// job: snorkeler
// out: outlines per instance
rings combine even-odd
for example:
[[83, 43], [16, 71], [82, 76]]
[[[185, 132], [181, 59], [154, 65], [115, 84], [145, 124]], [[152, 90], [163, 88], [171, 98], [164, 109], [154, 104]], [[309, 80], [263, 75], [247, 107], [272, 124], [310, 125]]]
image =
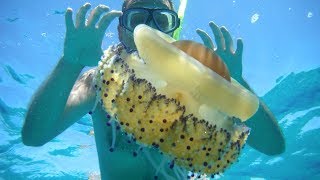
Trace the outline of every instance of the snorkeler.
[[[90, 7], [88, 3], [82, 6], [76, 16], [75, 25], [72, 19], [72, 10], [67, 8], [65, 19], [67, 28], [63, 55], [53, 71], [36, 92], [30, 104], [22, 131], [22, 139], [24, 144], [30, 146], [41, 146], [50, 141], [89, 112], [92, 116], [95, 138], [99, 159], [99, 165], [102, 179], [123, 179], [129, 177], [133, 179], [148, 179], [155, 176], [164, 179], [172, 178], [177, 180], [187, 174], [183, 169], [171, 170], [169, 166], [156, 167], [161, 163], [161, 156], [156, 149], [143, 149], [135, 143], [129, 143], [126, 135], [120, 131], [113, 131], [112, 128], [120, 128], [112, 124], [105, 124], [106, 113], [99, 105], [92, 111], [95, 105], [96, 93], [93, 80], [97, 69], [91, 69], [78, 77], [85, 66], [96, 66], [102, 55], [101, 45], [104, 34], [109, 25], [116, 17], [120, 17], [118, 29], [120, 44], [112, 47], [113, 51], [125, 49], [129, 53], [136, 49], [133, 37], [133, 28], [139, 24], [146, 24], [172, 36], [175, 29], [179, 27], [179, 21], [170, 0], [126, 0], [123, 5], [122, 11], [109, 11], [108, 6], [100, 5], [92, 11], [87, 21], [85, 17]], [[245, 123], [252, 129], [248, 141], [250, 146], [266, 154], [273, 155], [283, 153], [285, 146], [281, 131], [270, 120], [270, 113], [261, 102], [258, 112]], [[249, 87], [242, 78], [242, 41], [238, 40], [237, 50], [233, 52], [232, 38], [226, 28], [220, 28], [213, 23], [209, 23], [217, 42], [217, 52], [229, 67], [231, 76], [243, 85]], [[202, 30], [197, 30], [198, 33], [204, 41], [207, 47], [214, 49], [211, 38]], [[172, 17], [172, 22], [162, 26], [161, 21], [168, 16]], [[144, 155], [138, 155], [141, 150]]]

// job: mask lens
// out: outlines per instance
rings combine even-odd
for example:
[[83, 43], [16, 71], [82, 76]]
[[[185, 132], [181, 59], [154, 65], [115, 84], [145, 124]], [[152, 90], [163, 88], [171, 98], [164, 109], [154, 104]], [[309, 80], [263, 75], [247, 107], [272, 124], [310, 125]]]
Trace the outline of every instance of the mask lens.
[[149, 15], [148, 11], [139, 10], [135, 10], [133, 9], [125, 12], [125, 14], [123, 14], [123, 24], [128, 30], [133, 31], [136, 26], [140, 24], [145, 24], [147, 20]]
[[173, 13], [169, 11], [155, 11], [153, 15], [155, 22], [159, 29], [160, 30], [166, 33], [170, 32], [174, 30], [179, 26], [178, 23], [178, 17]]

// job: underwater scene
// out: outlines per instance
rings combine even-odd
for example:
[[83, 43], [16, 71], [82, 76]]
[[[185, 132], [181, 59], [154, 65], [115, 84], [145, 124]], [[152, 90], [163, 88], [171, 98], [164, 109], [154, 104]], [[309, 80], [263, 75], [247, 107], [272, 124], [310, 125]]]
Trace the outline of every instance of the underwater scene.
[[[119, 21], [120, 12], [111, 12], [109, 19], [91, 14], [91, 10], [101, 4], [108, 6], [112, 10], [122, 11], [124, 0], [95, 0], [91, 1], [77, 0], [33, 1], [3, 0], [0, 19], [0, 180], [41, 179], [227, 179], [255, 180], [259, 179], [320, 179], [320, 60], [318, 55], [320, 51], [320, 7], [318, 1], [286, 0], [282, 1], [250, 0], [172, 0], [173, 11], [163, 8], [171, 5], [169, 0], [127, 0], [134, 10], [124, 9]], [[63, 59], [69, 65], [81, 61], [72, 57], [74, 51], [68, 49], [69, 42], [77, 46], [72, 35], [79, 26], [80, 12], [88, 1], [92, 6], [87, 13], [82, 14], [84, 28], [90, 21], [104, 22], [92, 28], [105, 27], [100, 33], [99, 47], [91, 44], [97, 39], [84, 35], [79, 43], [96, 47], [99, 57], [98, 61], [82, 63], [79, 70], [66, 70], [60, 77], [61, 81], [77, 78], [80, 73], [92, 78], [91, 87], [76, 85], [73, 90], [80, 90], [67, 102], [82, 103], [84, 93], [91, 97], [88, 101], [89, 105], [80, 113], [67, 114], [65, 119], [77, 117], [78, 121], [59, 127], [45, 122], [59, 116], [50, 110], [57, 99], [66, 99], [65, 90], [58, 90], [42, 99], [41, 109], [28, 110], [29, 107], [36, 107], [37, 101], [32, 102], [35, 93], [44, 86], [45, 82], [52, 82], [48, 89], [54, 89], [60, 85], [54, 78], [48, 78], [54, 69], [61, 66]], [[151, 27], [140, 25], [135, 28], [133, 16], [143, 14], [147, 17], [144, 21]], [[25, 123], [26, 118], [29, 122], [37, 111], [46, 118], [36, 118], [39, 126]], [[47, 132], [51, 134], [41, 142], [32, 138]], [[91, 53], [80, 47], [78, 53], [89, 58]], [[163, 16], [171, 20], [165, 27], [160, 24]], [[139, 54], [129, 55], [131, 46], [136, 46]], [[102, 5], [97, 14], [102, 15], [106, 8]], [[125, 32], [131, 34], [120, 46], [119, 40], [127, 38]], [[104, 120], [95, 120], [101, 113]], [[100, 55], [100, 43], [104, 54]], [[123, 175], [113, 176], [114, 172]], [[65, 41], [66, 33], [70, 38]], [[217, 62], [212, 65], [208, 60]], [[135, 45], [129, 44], [134, 39]], [[199, 56], [206, 57], [200, 61]], [[227, 58], [238, 61], [234, 63]], [[92, 96], [91, 91], [98, 92]], [[87, 78], [80, 81], [86, 83]], [[122, 156], [122, 152], [130, 153]], [[229, 49], [232, 53], [226, 54]]]

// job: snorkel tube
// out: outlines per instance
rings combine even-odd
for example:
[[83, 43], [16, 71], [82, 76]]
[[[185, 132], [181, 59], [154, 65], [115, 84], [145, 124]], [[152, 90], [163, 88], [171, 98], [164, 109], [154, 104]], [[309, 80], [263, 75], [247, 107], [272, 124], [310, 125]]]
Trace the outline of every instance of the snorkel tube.
[[180, 26], [174, 31], [173, 38], [177, 40], [181, 39], [180, 38], [180, 33], [182, 29], [182, 26], [184, 17], [185, 11], [187, 4], [187, 0], [180, 0], [180, 3], [178, 11], [178, 16], [180, 20]]

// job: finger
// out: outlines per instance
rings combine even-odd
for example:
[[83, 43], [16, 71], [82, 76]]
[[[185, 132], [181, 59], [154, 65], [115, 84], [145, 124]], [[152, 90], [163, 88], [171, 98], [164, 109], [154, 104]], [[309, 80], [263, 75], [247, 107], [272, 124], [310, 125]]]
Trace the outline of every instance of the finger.
[[221, 28], [220, 28], [222, 33], [225, 40], [225, 46], [226, 50], [230, 51], [230, 52], [234, 53], [233, 42], [232, 38], [228, 30], [224, 27], [223, 27]]
[[67, 32], [71, 32], [74, 31], [75, 28], [72, 17], [73, 10], [70, 8], [69, 7], [66, 11], [65, 15], [65, 19], [66, 27]]
[[209, 24], [210, 27], [214, 35], [217, 46], [217, 50], [224, 50], [225, 48], [225, 41], [223, 37], [222, 33], [220, 29], [216, 24], [211, 21]]
[[211, 38], [206, 32], [200, 29], [197, 29], [196, 31], [198, 35], [199, 35], [203, 42], [205, 46], [213, 50], [214, 50], [214, 46]]
[[111, 11], [102, 17], [98, 25], [98, 27], [100, 31], [100, 32], [104, 34], [105, 32], [105, 31], [112, 21], [117, 17], [121, 16], [122, 14], [122, 12], [120, 11], [115, 11], [113, 10]]
[[76, 28], [80, 28], [85, 26], [86, 19], [85, 17], [88, 10], [90, 9], [91, 5], [90, 3], [87, 3], [83, 5], [79, 10], [77, 14], [76, 21]]
[[109, 7], [108, 7], [104, 5], [100, 5], [98, 6], [92, 11], [90, 16], [88, 20], [88, 26], [95, 27], [95, 26], [99, 19], [102, 14], [109, 11]]
[[241, 58], [243, 51], [243, 43], [242, 39], [237, 39], [237, 48], [235, 52], [236, 56], [240, 56]]

